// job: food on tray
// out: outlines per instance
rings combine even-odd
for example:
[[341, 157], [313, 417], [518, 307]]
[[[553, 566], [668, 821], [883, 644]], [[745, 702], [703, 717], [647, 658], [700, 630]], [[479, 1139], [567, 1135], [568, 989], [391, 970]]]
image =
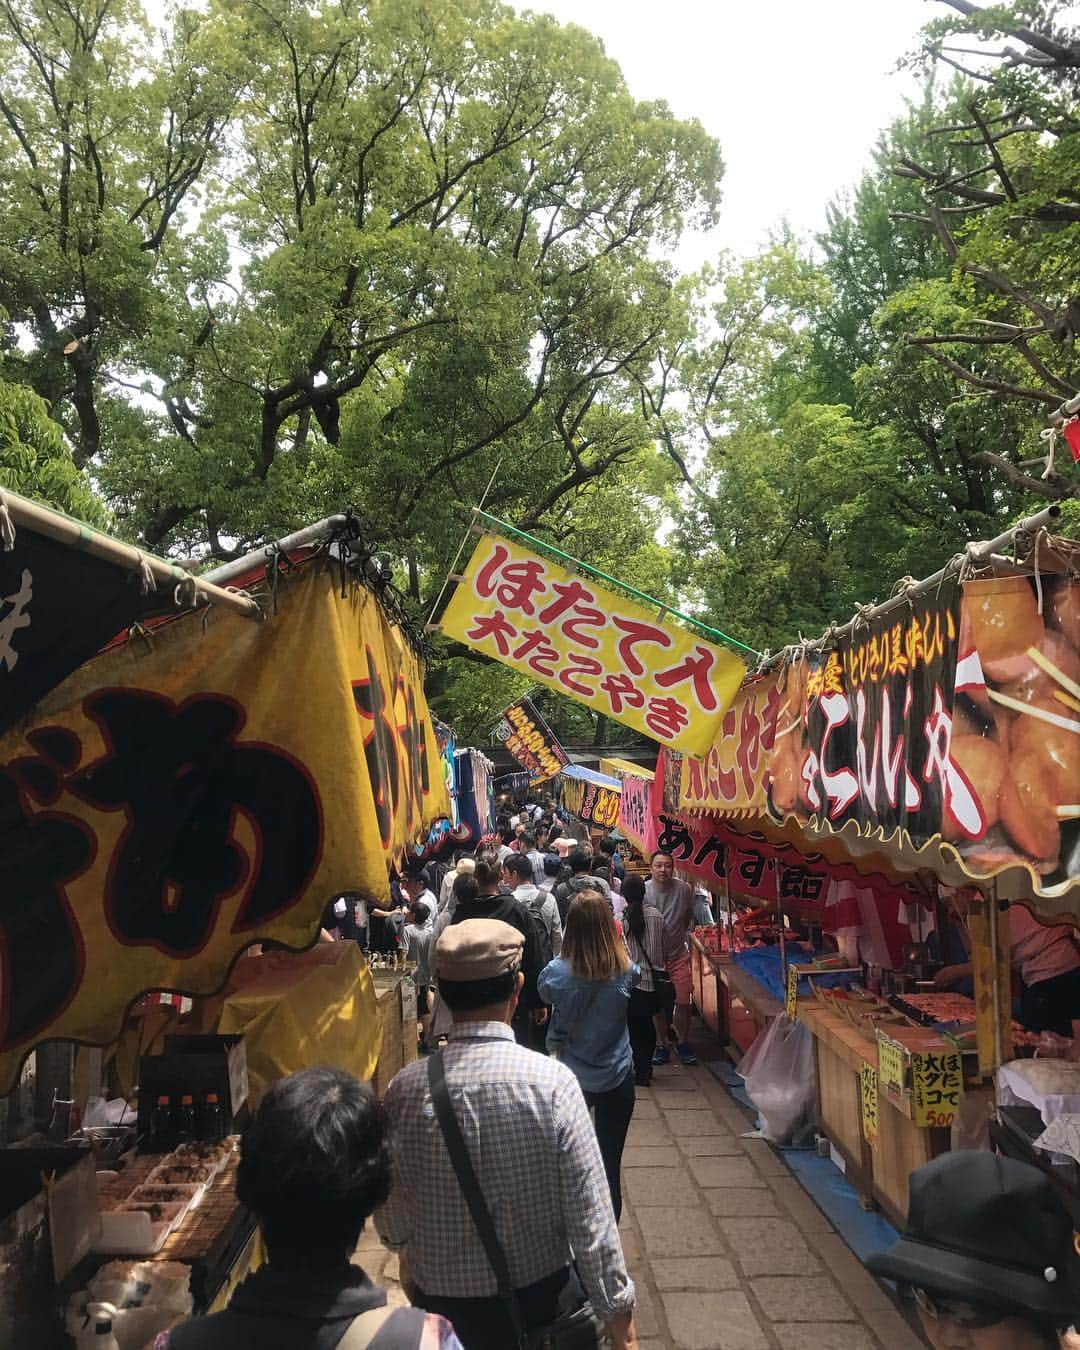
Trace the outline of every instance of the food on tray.
[[144, 1202], [161, 1203], [187, 1203], [198, 1190], [198, 1185], [192, 1184], [182, 1186], [177, 1185], [144, 1184], [131, 1193], [130, 1200], [140, 1203]]
[[192, 1141], [179, 1145], [170, 1156], [178, 1163], [185, 1163], [200, 1161], [215, 1164], [232, 1150], [227, 1142], [207, 1141]]
[[152, 1184], [174, 1185], [179, 1184], [202, 1184], [210, 1180], [214, 1172], [214, 1168], [205, 1164], [176, 1164], [164, 1163], [152, 1173]]
[[116, 1212], [124, 1213], [133, 1212], [145, 1212], [153, 1225], [171, 1218], [168, 1207], [165, 1203], [150, 1201], [135, 1201], [130, 1199], [117, 1207]]

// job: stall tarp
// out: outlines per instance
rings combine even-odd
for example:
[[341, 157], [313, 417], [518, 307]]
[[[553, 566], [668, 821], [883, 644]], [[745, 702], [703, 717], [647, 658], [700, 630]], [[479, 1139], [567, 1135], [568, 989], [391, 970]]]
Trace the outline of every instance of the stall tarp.
[[455, 836], [460, 836], [462, 842], [477, 842], [494, 829], [492, 775], [493, 765], [481, 752], [473, 748], [457, 750], [455, 764], [460, 820]]
[[778, 819], [793, 813], [810, 834], [826, 830], [894, 852], [898, 859], [964, 880], [1001, 878], [1002, 895], [1061, 899], [1080, 882], [1080, 819], [1075, 811], [1080, 765], [1080, 701], [1072, 691], [1080, 679], [1080, 582], [1048, 573], [1039, 579], [1017, 576], [983, 579], [943, 588], [914, 607], [863, 621], [830, 652], [813, 656], [790, 671], [801, 684], [802, 723], [787, 735], [780, 728], [770, 773], [769, 808]]
[[39, 1040], [57, 1038], [103, 1044], [115, 1036], [128, 1005], [144, 990], [161, 989], [204, 995], [220, 988], [236, 955], [265, 938], [299, 949], [313, 942], [327, 898], [346, 889], [386, 897], [388, 860], [449, 808], [422, 684], [422, 666], [368, 591], [356, 585], [342, 598], [336, 572], [315, 562], [296, 573], [279, 589], [278, 612], [261, 623], [229, 613], [190, 615], [88, 662], [36, 705], [30, 718], [0, 740], [0, 1087], [6, 1091], [23, 1055]]
[[632, 601], [498, 536], [482, 537], [442, 619], [443, 633], [612, 719], [628, 725], [663, 744], [705, 755], [746, 671], [739, 657]]
[[506, 709], [493, 734], [529, 773], [531, 786], [537, 786], [556, 776], [569, 762], [569, 757], [529, 698], [523, 697]]
[[562, 802], [568, 811], [582, 821], [601, 827], [613, 827], [618, 823], [621, 783], [618, 778], [593, 771], [578, 765], [568, 765], [562, 771]]
[[650, 801], [654, 771], [622, 758], [600, 758], [601, 770], [621, 780], [618, 821], [619, 829], [639, 852], [648, 853]]
[[326, 1065], [342, 1069], [365, 1081], [374, 1075], [383, 1038], [373, 978], [363, 955], [355, 942], [321, 943], [302, 955], [271, 953], [237, 962], [216, 1023], [219, 1035], [244, 1035], [253, 1110], [271, 1083], [301, 1069]]
[[729, 815], [756, 814], [765, 810], [769, 771], [778, 730], [800, 720], [802, 711], [794, 681], [787, 681], [786, 671], [754, 679], [744, 685], [723, 718], [719, 732], [706, 757], [683, 756], [679, 806], [681, 813], [706, 812]]
[[149, 609], [148, 599], [141, 594], [140, 575], [88, 553], [81, 553], [20, 523], [12, 549], [0, 548], [0, 731], [6, 731], [39, 699]]

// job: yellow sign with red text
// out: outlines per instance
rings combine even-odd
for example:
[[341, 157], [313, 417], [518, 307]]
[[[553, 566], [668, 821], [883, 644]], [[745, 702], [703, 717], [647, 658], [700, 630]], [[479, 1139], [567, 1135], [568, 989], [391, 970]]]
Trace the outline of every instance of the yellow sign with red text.
[[483, 536], [441, 622], [442, 632], [551, 688], [674, 749], [703, 756], [710, 749], [746, 671], [735, 653], [709, 642], [632, 601], [498, 536]]

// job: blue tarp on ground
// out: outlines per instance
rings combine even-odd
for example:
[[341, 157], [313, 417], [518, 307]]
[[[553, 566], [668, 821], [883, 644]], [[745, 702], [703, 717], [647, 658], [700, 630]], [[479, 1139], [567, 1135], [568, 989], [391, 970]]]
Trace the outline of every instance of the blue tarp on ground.
[[[786, 994], [779, 946], [746, 949], [733, 955], [733, 959], [738, 966], [756, 980], [776, 999], [783, 1002]], [[853, 978], [851, 974], [832, 974], [817, 971], [814, 975], [815, 984], [823, 988], [833, 988], [847, 985]], [[787, 946], [788, 959], [799, 966], [808, 965], [814, 958], [800, 948]]]

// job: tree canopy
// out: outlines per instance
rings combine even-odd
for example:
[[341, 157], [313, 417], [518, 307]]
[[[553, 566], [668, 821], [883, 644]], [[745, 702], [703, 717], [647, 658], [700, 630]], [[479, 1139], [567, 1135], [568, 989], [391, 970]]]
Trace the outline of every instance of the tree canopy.
[[[9, 318], [0, 381], [0, 482], [110, 525], [147, 548], [206, 561], [225, 560], [351, 503], [372, 545], [391, 552], [418, 612], [426, 614], [460, 542], [466, 506], [486, 491], [490, 511], [763, 649], [794, 641], [886, 594], [897, 577], [932, 572], [969, 537], [986, 537], [1049, 499], [1080, 507], [1080, 474], [1062, 447], [1047, 465], [1044, 433], [1078, 392], [1075, 341], [1080, 329], [1080, 46], [1053, 0], [986, 6], [943, 0], [910, 64], [924, 71], [924, 96], [879, 137], [868, 173], [830, 206], [825, 230], [809, 241], [783, 232], [756, 258], [718, 257], [698, 274], [680, 276], [670, 260], [683, 231], [717, 222], [723, 169], [719, 142], [660, 102], [640, 102], [590, 33], [489, 0], [208, 0], [150, 27], [137, 0], [0, 0], [0, 305]], [[515, 677], [448, 654], [431, 670], [435, 707], [479, 730], [521, 690]], [[577, 713], [548, 709], [576, 733]]]

